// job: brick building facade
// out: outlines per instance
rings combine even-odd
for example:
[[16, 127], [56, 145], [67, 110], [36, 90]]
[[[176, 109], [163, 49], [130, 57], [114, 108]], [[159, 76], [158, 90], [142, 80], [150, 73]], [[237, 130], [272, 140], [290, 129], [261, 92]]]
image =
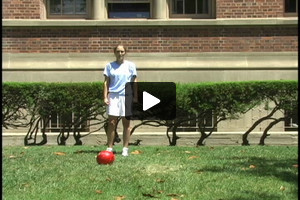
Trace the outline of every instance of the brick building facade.
[[[121, 42], [129, 48], [128, 59], [134, 61], [137, 65], [139, 73], [139, 81], [163, 81], [186, 82], [262, 80], [297, 80], [298, 62], [298, 0], [293, 1], [283, 0], [229, 0], [195, 1], [197, 10], [190, 12], [190, 3], [195, 0], [141, 0], [137, 1], [123, 0], [119, 1], [111, 0], [82, 0], [65, 2], [80, 2], [82, 13], [58, 14], [52, 8], [64, 9], [63, 5], [53, 5], [49, 0], [2, 0], [2, 47], [3, 57], [2, 66], [3, 81], [66, 82], [103, 81], [102, 72], [105, 64], [113, 59], [112, 48]], [[219, 126], [217, 131], [224, 131], [233, 130], [240, 131], [247, 127], [253, 119], [253, 113], [236, 123], [225, 123]], [[118, 9], [127, 14], [127, 5], [137, 9], [137, 14], [133, 17], [113, 17], [118, 15]], [[276, 126], [275, 131], [285, 131], [284, 124]], [[139, 3], [145, 5], [146, 9], [140, 8]], [[147, 17], [142, 17], [145, 12]]]

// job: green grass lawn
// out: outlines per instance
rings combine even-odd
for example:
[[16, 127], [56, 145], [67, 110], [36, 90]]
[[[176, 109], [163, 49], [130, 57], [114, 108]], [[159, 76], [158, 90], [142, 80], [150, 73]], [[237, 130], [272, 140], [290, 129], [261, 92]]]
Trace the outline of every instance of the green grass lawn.
[[120, 155], [121, 146], [117, 146], [116, 161], [111, 165], [98, 165], [96, 159], [97, 153], [107, 147], [101, 146], [52, 146], [24, 147], [3, 147], [2, 155], [3, 179], [3, 200], [10, 200], [120, 200], [124, 199], [129, 200], [150, 199], [185, 200], [298, 200], [298, 146], [246, 146], [184, 147], [152, 146], [139, 146], [131, 147], [131, 152], [137, 152], [125, 158]]

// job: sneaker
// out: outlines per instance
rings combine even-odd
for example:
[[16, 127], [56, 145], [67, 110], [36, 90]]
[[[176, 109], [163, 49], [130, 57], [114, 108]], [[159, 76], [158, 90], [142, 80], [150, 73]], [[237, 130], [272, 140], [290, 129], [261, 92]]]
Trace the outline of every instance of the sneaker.
[[109, 148], [109, 147], [105, 150], [107, 151], [114, 152], [112, 153], [116, 154], [116, 152], [113, 148]]
[[128, 154], [129, 149], [125, 147], [124, 147], [122, 152], [122, 156], [129, 156], [129, 152]]

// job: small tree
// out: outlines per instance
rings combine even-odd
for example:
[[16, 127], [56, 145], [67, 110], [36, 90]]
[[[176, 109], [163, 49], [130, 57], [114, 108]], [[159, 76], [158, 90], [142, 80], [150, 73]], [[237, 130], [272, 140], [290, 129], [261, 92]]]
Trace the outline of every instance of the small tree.
[[[242, 138], [243, 140], [242, 145], [250, 145], [247, 137], [258, 125], [267, 120], [271, 121], [267, 127], [266, 127], [260, 140], [260, 145], [264, 145], [264, 141], [268, 135], [268, 131], [275, 125], [284, 120], [289, 116], [285, 114], [286, 110], [290, 112], [298, 108], [298, 86], [296, 81], [265, 81], [256, 86], [257, 90], [260, 94], [260, 98], [265, 104], [265, 110], [271, 111], [267, 115], [260, 118], [252, 124], [252, 126], [244, 133]], [[283, 117], [275, 118], [274, 115], [275, 113], [279, 111], [283, 113]], [[269, 107], [270, 103], [272, 103], [275, 105], [273, 107]]]
[[[255, 89], [255, 83], [251, 82], [225, 82], [223, 83], [209, 83], [195, 84], [194, 87], [190, 88], [188, 99], [190, 99], [190, 106], [192, 110], [195, 114], [199, 113], [198, 116], [198, 128], [200, 133], [200, 137], [197, 143], [197, 146], [203, 146], [205, 139], [209, 137], [220, 122], [229, 119], [235, 119], [252, 108], [255, 107], [260, 100], [257, 96], [257, 92]], [[208, 129], [206, 120], [208, 116], [213, 114], [215, 118], [212, 128]]]

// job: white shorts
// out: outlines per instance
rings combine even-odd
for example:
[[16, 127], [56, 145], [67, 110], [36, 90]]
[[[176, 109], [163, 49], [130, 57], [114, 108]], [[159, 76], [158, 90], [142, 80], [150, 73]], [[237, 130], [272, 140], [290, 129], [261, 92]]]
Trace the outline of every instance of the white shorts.
[[[109, 104], [107, 107], [107, 114], [110, 116], [118, 116], [123, 117], [132, 115], [131, 114], [131, 103], [130, 105], [126, 105], [125, 102], [125, 97], [124, 95], [120, 95], [117, 93], [109, 93], [108, 95], [109, 100]], [[125, 110], [127, 111], [125, 115]]]

